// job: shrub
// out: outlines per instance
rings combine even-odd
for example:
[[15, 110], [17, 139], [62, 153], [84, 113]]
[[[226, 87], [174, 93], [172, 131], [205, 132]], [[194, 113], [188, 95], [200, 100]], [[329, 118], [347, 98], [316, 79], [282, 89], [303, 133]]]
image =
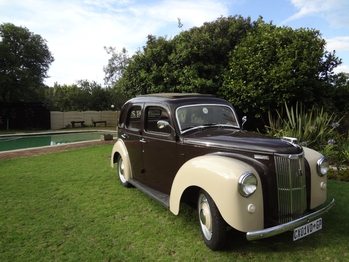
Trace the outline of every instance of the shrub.
[[338, 166], [331, 166], [331, 168], [327, 174], [328, 179], [333, 179], [339, 181], [349, 182], [349, 169], [347, 165], [342, 165]]
[[318, 109], [313, 106], [310, 111], [306, 111], [303, 106], [297, 103], [294, 110], [293, 106], [289, 107], [285, 104], [286, 117], [283, 116], [283, 111], [276, 110], [276, 115], [269, 111], [268, 114], [269, 122], [269, 126], [266, 126], [266, 130], [269, 135], [277, 137], [281, 137], [285, 136], [290, 137], [294, 137], [298, 139], [299, 144], [319, 150], [323, 149], [326, 146], [329, 139], [335, 139], [340, 136], [336, 130], [339, 124], [336, 120], [336, 116], [333, 114], [329, 114], [322, 109]]
[[276, 117], [270, 111], [268, 114], [270, 126], [266, 126], [267, 133], [272, 136], [279, 137], [287, 136], [297, 138], [300, 145], [307, 146], [319, 151], [328, 158], [331, 166], [330, 170], [328, 174], [328, 178], [343, 181], [349, 182], [349, 134], [341, 134], [338, 130], [340, 120], [336, 122], [336, 116], [333, 114], [329, 114], [322, 109], [320, 110], [313, 107], [310, 111], [306, 111], [303, 107], [297, 104], [295, 109], [292, 107], [288, 108], [285, 104], [286, 118], [283, 117], [283, 112], [276, 111]]
[[347, 163], [349, 163], [349, 140], [348, 138], [346, 139], [340, 139], [336, 140], [332, 139], [329, 140], [327, 145], [322, 149], [324, 150], [320, 150], [322, 154], [326, 156], [329, 160], [331, 164], [336, 165], [341, 165]]

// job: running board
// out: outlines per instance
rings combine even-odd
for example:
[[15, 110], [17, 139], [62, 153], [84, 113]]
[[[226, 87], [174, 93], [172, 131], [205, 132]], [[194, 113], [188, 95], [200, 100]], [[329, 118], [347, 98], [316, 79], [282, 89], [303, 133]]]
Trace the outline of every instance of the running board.
[[158, 202], [166, 208], [169, 209], [169, 200], [170, 196], [169, 195], [156, 190], [149, 187], [133, 179], [130, 179], [126, 182], [128, 182], [134, 186], [147, 195], [148, 195], [152, 198]]

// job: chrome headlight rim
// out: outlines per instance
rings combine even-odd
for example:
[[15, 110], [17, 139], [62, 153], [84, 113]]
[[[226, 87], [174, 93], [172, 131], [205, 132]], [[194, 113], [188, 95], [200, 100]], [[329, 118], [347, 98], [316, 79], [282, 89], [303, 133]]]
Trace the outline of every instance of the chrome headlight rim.
[[326, 175], [329, 169], [329, 163], [326, 157], [322, 156], [322, 157], [318, 159], [317, 164], [317, 172], [320, 177], [322, 177]]
[[251, 172], [244, 172], [240, 177], [238, 183], [238, 190], [241, 196], [245, 197], [249, 197], [250, 196], [257, 190], [258, 182], [257, 177]]

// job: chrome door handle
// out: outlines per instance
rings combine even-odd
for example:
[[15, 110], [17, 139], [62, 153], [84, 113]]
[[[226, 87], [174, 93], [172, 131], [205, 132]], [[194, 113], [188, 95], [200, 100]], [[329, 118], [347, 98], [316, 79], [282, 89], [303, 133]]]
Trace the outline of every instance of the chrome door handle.
[[130, 137], [126, 134], [122, 134], [121, 136], [124, 140], [125, 139]]
[[139, 141], [142, 143], [147, 143], [147, 141], [143, 138]]

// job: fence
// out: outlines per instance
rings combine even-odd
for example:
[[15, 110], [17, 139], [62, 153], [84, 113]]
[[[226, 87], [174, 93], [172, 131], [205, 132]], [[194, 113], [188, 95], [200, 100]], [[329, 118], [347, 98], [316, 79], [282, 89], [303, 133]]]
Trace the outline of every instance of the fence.
[[[67, 112], [51, 111], [51, 129], [59, 129], [64, 128], [71, 124], [72, 121], [84, 121], [84, 125], [89, 126], [93, 126], [93, 121], [106, 121], [107, 126], [116, 126], [118, 121], [120, 112], [118, 111], [82, 111], [84, 112], [71, 111]], [[104, 125], [103, 123], [99, 123], [96, 125]]]

